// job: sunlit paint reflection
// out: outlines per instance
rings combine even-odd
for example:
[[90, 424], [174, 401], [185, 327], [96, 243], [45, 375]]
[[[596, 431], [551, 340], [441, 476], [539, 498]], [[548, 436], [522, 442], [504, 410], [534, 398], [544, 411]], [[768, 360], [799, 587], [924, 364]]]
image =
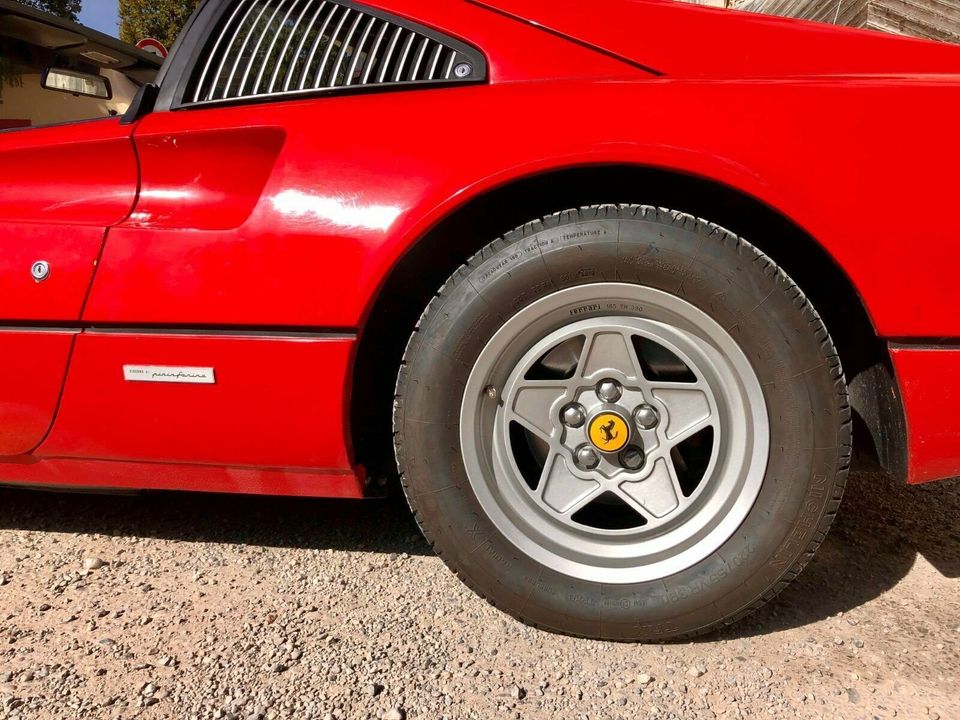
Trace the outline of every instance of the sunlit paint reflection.
[[272, 199], [273, 208], [281, 214], [292, 217], [310, 217], [328, 221], [343, 228], [358, 228], [384, 231], [390, 228], [401, 212], [400, 207], [383, 205], [359, 205], [335, 198], [314, 196], [297, 190], [287, 190], [280, 193]]
[[193, 197], [193, 193], [189, 190], [165, 189], [154, 189], [146, 188], [141, 191], [140, 196], [141, 200], [169, 200], [173, 201], [180, 200], [188, 200]]

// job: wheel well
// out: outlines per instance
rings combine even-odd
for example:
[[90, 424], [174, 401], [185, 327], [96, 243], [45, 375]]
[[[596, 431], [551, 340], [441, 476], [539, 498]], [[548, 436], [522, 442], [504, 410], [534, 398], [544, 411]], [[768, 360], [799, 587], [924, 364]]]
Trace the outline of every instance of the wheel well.
[[863, 303], [846, 274], [808, 233], [772, 208], [725, 185], [692, 176], [658, 169], [627, 166], [599, 166], [564, 170], [523, 179], [470, 200], [434, 227], [401, 258], [384, 283], [361, 332], [354, 370], [351, 406], [351, 434], [357, 462], [365, 466], [372, 477], [386, 478], [396, 473], [392, 449], [392, 404], [395, 382], [395, 368], [399, 367], [406, 343], [423, 309], [448, 277], [466, 260], [492, 240], [529, 221], [566, 209], [593, 204], [639, 203], [675, 209], [710, 220], [748, 240], [780, 265], [816, 306], [834, 340], [846, 374], [854, 415], [854, 444], [858, 459], [877, 462], [896, 475], [906, 477], [905, 421], [886, 344], [877, 338]]

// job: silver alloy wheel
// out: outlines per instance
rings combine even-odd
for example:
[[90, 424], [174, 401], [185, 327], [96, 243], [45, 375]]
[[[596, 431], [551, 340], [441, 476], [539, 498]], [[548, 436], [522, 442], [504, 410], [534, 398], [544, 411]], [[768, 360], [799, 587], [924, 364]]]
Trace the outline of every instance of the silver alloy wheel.
[[769, 451], [769, 430], [763, 394], [754, 370], [734, 339], [708, 315], [680, 298], [652, 288], [622, 283], [598, 283], [561, 290], [534, 302], [511, 317], [483, 349], [469, 377], [461, 407], [460, 428], [462, 454], [469, 481], [484, 510], [507, 539], [533, 559], [561, 573], [589, 581], [619, 584], [659, 579], [689, 568], [719, 549], [745, 519], [761, 488]]

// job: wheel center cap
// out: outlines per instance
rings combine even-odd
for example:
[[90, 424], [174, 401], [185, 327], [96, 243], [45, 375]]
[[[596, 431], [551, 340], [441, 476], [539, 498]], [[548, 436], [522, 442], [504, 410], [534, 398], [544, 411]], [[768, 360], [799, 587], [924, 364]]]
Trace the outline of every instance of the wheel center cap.
[[630, 433], [629, 426], [624, 418], [614, 412], [602, 412], [594, 417], [589, 423], [588, 432], [591, 443], [600, 451], [606, 453], [615, 453], [621, 450], [628, 442]]

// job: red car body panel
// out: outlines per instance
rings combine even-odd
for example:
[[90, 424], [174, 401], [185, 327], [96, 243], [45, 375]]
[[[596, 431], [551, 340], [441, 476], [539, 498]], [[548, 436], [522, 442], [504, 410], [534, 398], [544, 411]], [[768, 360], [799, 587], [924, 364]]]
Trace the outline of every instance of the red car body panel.
[[[99, 255], [103, 247], [105, 227], [55, 223], [0, 222], [0, 274], [3, 278], [3, 318], [24, 321], [51, 321], [73, 323], [79, 321]], [[39, 260], [47, 261], [54, 270], [42, 284], [38, 284], [29, 271], [33, 263]]]
[[[138, 171], [130, 127], [109, 119], [101, 121], [0, 133], [0, 259], [0, 276], [3, 280], [2, 319], [78, 322], [103, 241], [105, 228], [126, 218], [136, 201]], [[49, 279], [39, 286], [27, 271], [37, 259], [46, 260], [54, 270]]]
[[171, 132], [167, 129], [152, 132], [150, 121], [165, 115], [158, 114], [144, 120], [137, 130], [135, 139], [139, 157], [141, 189], [135, 211], [122, 226], [140, 228], [205, 230], [234, 229], [244, 223], [262, 197], [263, 191], [285, 139], [283, 127], [232, 127], [199, 131]]
[[908, 424], [909, 482], [921, 483], [957, 476], [960, 472], [956, 457], [960, 446], [960, 426], [955, 419], [956, 409], [960, 400], [960, 348], [936, 347], [911, 347], [893, 346], [891, 353], [898, 378]]
[[[0, 278], [0, 324], [61, 324], [68, 327], [78, 324], [103, 245], [106, 228], [126, 218], [136, 201], [138, 170], [130, 128], [109, 120], [0, 133]], [[30, 452], [41, 442], [52, 424], [62, 389], [76, 330], [48, 330], [40, 332], [13, 327], [0, 331], [0, 457], [14, 457]], [[46, 261], [51, 269], [49, 277], [37, 283], [30, 268], [38, 260]]]
[[[152, 334], [92, 331], [78, 337], [57, 419], [50, 436], [34, 453], [39, 457], [71, 457], [282, 468], [351, 470], [343, 437], [343, 395], [353, 341], [348, 339], [305, 337]], [[125, 381], [117, 359], [128, 365], [214, 367], [217, 381], [209, 386]]]
[[0, 375], [0, 420], [3, 430], [0, 434], [0, 456], [16, 456], [28, 453], [39, 445], [50, 427], [61, 392], [75, 333], [71, 331], [43, 332], [19, 331], [0, 332], [0, 355], [3, 371]]
[[138, 178], [137, 160], [131, 137], [131, 127], [122, 125], [117, 118], [92, 121], [0, 133], [0, 181], [4, 189], [0, 196], [0, 221], [32, 222], [105, 227], [121, 221], [128, 215], [136, 199]]
[[[949, 118], [960, 112], [959, 48], [819, 26], [652, 2], [609, 1], [604, 7], [623, 22], [601, 22], [575, 3], [499, 0], [496, 12], [472, 2], [383, 1], [375, 5], [469, 42], [482, 50], [490, 62], [488, 84], [155, 112], [126, 127], [113, 120], [0, 135], [0, 160], [16, 159], [36, 188], [22, 203], [0, 199], [0, 247], [19, 248], [0, 258], [0, 276], [15, 289], [2, 313], [17, 323], [66, 321], [80, 335], [52, 334], [49, 366], [22, 370], [44, 389], [44, 397], [29, 398], [22, 431], [0, 441], [0, 480], [65, 485], [159, 488], [359, 497], [363, 494], [363, 469], [354, 466], [347, 415], [356, 346], [378, 294], [398, 260], [437, 224], [473, 199], [527, 177], [568, 168], [620, 165], [662, 169], [713, 181], [761, 201], [810, 234], [842, 268], [863, 301], [878, 336], [889, 340], [960, 338], [959, 291], [950, 271], [958, 260], [956, 229], [942, 219], [957, 197], [949, 158], [960, 158], [960, 137], [949, 122], [930, 122], [917, 133], [918, 117]], [[960, 350], [901, 347], [892, 352], [907, 418], [910, 482], [960, 475], [960, 448], [943, 399], [960, 395]], [[214, 367], [216, 385], [154, 385], [124, 381], [123, 364]], [[32, 166], [46, 153], [105, 169], [95, 179]], [[23, 265], [44, 251], [57, 254], [50, 280], [32, 285]], [[10, 333], [2, 341], [32, 356], [43, 350], [28, 332]], [[16, 390], [0, 399], [0, 428], [15, 416]], [[55, 400], [75, 341], [58, 412]], [[829, 137], [811, 133], [829, 115]], [[9, 185], [17, 174], [4, 164], [0, 176]], [[27, 252], [16, 244], [25, 233], [32, 243]]]
[[735, 12], [700, 6], [689, 6], [665, 0], [605, 0], [586, 12], [582, 0], [474, 0], [481, 4], [635, 61], [669, 77], [698, 78], [782, 78], [819, 75], [900, 74], [952, 73], [960, 71], [960, 53], [955, 46], [824, 24], [813, 24], [764, 14]]
[[[158, 219], [136, 209], [129, 221], [112, 230], [83, 320], [91, 323], [243, 324], [357, 329], [391, 266], [434, 224], [474, 196], [528, 176], [571, 167], [621, 163], [669, 169], [714, 180], [760, 200], [784, 214], [817, 238], [852, 279], [881, 337], [960, 337], [960, 315], [952, 310], [960, 292], [951, 275], [929, 271], [956, 261], [956, 231], [934, 214], [866, 211], [870, 208], [949, 207], [957, 195], [952, 182], [903, 183], [902, 177], [937, 178], [944, 172], [940, 156], [960, 156], [960, 136], [947, 122], [928, 127], [922, 137], [898, 139], [896, 128], [942, 111], [945, 101], [960, 109], [960, 79], [816, 79], [752, 82], [673, 81], [615, 82], [562, 81], [406, 92], [391, 97], [392, 133], [382, 133], [383, 96], [330, 97], [320, 106], [302, 102], [153, 114], [136, 132], [175, 138], [202, 120], [203, 135], [231, 126], [285, 131], [285, 140], [249, 218], [230, 228], [251, 205], [247, 178], [236, 179], [236, 193], [223, 202], [210, 202], [224, 191], [206, 187], [203, 166], [191, 165], [197, 182], [180, 187], [182, 215], [201, 227], [183, 227], [166, 206]], [[521, 121], [507, 113], [487, 115], [484, 137], [465, 144], [458, 124], [425, 124], [421, 117], [480, 116], [490, 107], [561, 106], [571, 92], [590, 107], [618, 107], [620, 113], [559, 115], [548, 124]], [[828, 144], [805, 131], [818, 121], [827, 105], [835, 115]], [[315, 126], [334, 119], [341, 123], [334, 146]], [[888, 273], [893, 266], [910, 293], [890, 293]], [[270, 148], [247, 147], [252, 157], [268, 162], [275, 136], [268, 133]], [[703, 122], [702, 107], [711, 106], [710, 123]], [[823, 193], [826, 181], [843, 192]], [[240, 143], [225, 153], [240, 154]]]
[[207, 465], [76, 459], [38, 459], [31, 456], [19, 456], [3, 463], [3, 483], [69, 490], [73, 489], [113, 491], [118, 490], [158, 490], [355, 499], [365, 498], [365, 483], [363, 472], [310, 471]]

